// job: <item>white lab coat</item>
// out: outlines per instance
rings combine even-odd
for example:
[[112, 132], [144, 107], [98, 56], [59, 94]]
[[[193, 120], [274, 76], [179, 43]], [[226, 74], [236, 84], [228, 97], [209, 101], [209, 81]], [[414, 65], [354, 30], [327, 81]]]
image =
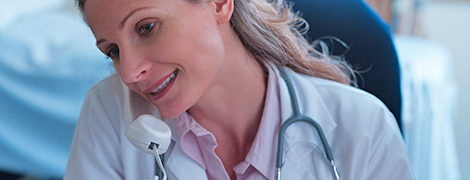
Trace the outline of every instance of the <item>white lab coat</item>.
[[[404, 142], [401, 136], [394, 117], [381, 101], [375, 97], [361, 90], [330, 81], [298, 74], [287, 69], [297, 93], [301, 113], [316, 120], [322, 127], [332, 151], [341, 179], [346, 180], [375, 179], [400, 180], [414, 179], [411, 166]], [[131, 145], [124, 135], [126, 124], [131, 121], [125, 105], [124, 94], [128, 91], [122, 84], [118, 77], [115, 73], [90, 88], [77, 124], [64, 179], [69, 180], [107, 179], [152, 180], [155, 172], [155, 160], [153, 155], [144, 153]], [[288, 151], [282, 171], [282, 179], [316, 179], [320, 180], [333, 179], [330, 165], [320, 152], [323, 148], [316, 132], [312, 127], [302, 122], [292, 124], [287, 130], [285, 137], [284, 151]], [[165, 156], [164, 164], [170, 180], [207, 179], [205, 170], [183, 152], [178, 142], [178, 136], [175, 121], [167, 120], [173, 132], [172, 144]], [[281, 115], [284, 122], [292, 115], [291, 102], [286, 85], [275, 68], [280, 86]]]

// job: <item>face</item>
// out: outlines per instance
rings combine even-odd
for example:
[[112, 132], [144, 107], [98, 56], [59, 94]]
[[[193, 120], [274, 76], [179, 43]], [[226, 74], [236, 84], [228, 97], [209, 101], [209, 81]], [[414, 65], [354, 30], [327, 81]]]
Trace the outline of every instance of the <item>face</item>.
[[181, 0], [87, 0], [84, 13], [86, 19], [97, 40], [97, 45], [101, 51], [112, 59], [117, 72], [125, 84], [132, 90], [140, 94], [157, 107], [164, 118], [171, 119], [177, 116], [194, 105], [208, 88], [212, 86], [224, 62], [224, 44], [217, 19], [214, 5], [206, 2], [194, 4]]

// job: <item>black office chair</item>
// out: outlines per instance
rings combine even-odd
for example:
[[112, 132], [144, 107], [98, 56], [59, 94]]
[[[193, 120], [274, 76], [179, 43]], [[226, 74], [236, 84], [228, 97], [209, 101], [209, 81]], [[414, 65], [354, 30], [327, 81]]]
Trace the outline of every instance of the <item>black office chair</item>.
[[361, 0], [291, 0], [294, 4], [293, 11], [300, 11], [300, 15], [309, 22], [310, 28], [307, 34], [307, 39], [311, 41], [322, 37], [329, 36], [335, 37], [349, 45], [349, 50], [336, 43], [332, 49], [332, 53], [336, 55], [345, 53], [345, 59], [359, 72], [363, 71], [358, 78], [358, 84], [360, 88], [373, 94], [383, 101], [387, 107], [391, 110], [397, 120], [398, 125], [401, 130], [401, 93], [399, 68], [398, 59], [389, 28], [371, 8]]

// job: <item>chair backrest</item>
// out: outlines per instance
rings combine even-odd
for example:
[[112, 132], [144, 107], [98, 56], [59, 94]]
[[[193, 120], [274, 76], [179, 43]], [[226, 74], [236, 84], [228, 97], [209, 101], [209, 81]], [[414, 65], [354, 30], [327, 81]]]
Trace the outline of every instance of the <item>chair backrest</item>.
[[[399, 65], [396, 51], [388, 25], [366, 4], [361, 0], [290, 0], [294, 3], [293, 10], [300, 11], [300, 15], [309, 22], [310, 28], [307, 34], [307, 39], [314, 40], [326, 36], [333, 36], [348, 44], [349, 49], [345, 55], [346, 61], [350, 63], [356, 71], [362, 72], [358, 78], [358, 84], [360, 88], [371, 93], [381, 99], [394, 115], [401, 130], [401, 94]], [[332, 49], [333, 54], [340, 54], [344, 53], [345, 49], [340, 47]]]

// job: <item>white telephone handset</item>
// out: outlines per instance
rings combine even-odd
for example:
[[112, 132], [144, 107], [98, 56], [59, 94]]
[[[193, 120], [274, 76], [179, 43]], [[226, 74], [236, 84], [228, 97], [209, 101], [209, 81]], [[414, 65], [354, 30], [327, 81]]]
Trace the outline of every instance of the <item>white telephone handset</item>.
[[[130, 90], [125, 84], [121, 82], [124, 94], [124, 111], [126, 122], [126, 127], [125, 134], [128, 140], [137, 148], [147, 153], [154, 155], [158, 165], [163, 174], [162, 180], [166, 180], [167, 179], [165, 170], [159, 156], [160, 155], [166, 152], [171, 142], [171, 129], [162, 119], [164, 118], [156, 118], [159, 114], [158, 110], [144, 98], [138, 94]], [[159, 179], [156, 175], [154, 179]]]
[[167, 124], [162, 120], [159, 119], [154, 116], [146, 114], [141, 115], [126, 128], [125, 134], [127, 138], [134, 146], [143, 151], [147, 153], [152, 154], [153, 153], [153, 149], [152, 145], [155, 144], [157, 145], [158, 154], [162, 154], [166, 152], [171, 142], [171, 130]]

